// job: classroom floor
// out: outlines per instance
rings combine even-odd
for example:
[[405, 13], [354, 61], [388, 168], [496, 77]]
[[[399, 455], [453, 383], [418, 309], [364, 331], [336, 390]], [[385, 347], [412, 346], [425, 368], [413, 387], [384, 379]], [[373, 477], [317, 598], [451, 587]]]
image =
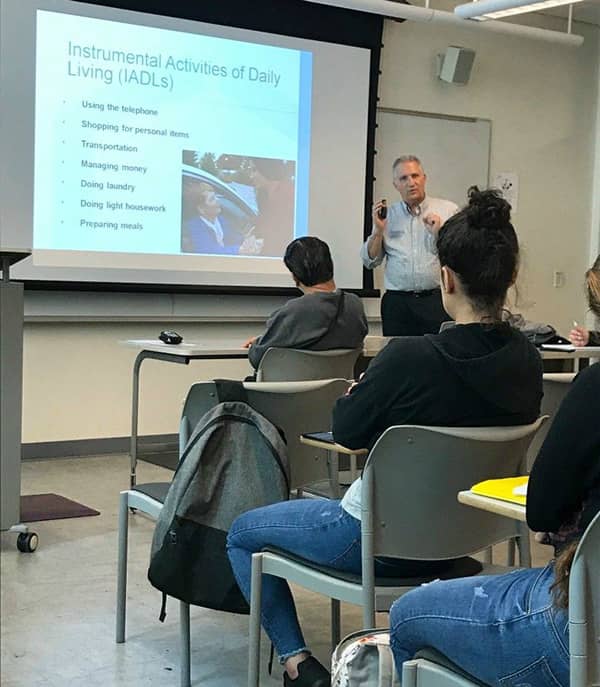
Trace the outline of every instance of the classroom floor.
[[[127, 641], [119, 646], [114, 642], [116, 577], [118, 492], [128, 486], [128, 456], [115, 455], [25, 462], [22, 471], [22, 494], [54, 492], [101, 511], [101, 516], [33, 523], [30, 529], [40, 535], [39, 549], [31, 555], [17, 552], [15, 535], [1, 533], [1, 671], [3, 687], [145, 687], [149, 686], [174, 687], [179, 686], [178, 602], [169, 600], [165, 624], [158, 622], [161, 598], [145, 579], [154, 523], [141, 515], [130, 516]], [[192, 685], [211, 687], [241, 687], [246, 684], [248, 618], [194, 607], [191, 614], [192, 638]], [[300, 617], [308, 642], [321, 662], [329, 663], [329, 600], [298, 589], [296, 595]], [[170, 478], [170, 471], [143, 462], [139, 469], [139, 481], [163, 481]], [[344, 604], [342, 612], [342, 633], [348, 633], [360, 627], [360, 609]], [[269, 643], [263, 640], [262, 686], [281, 685], [281, 669], [276, 665], [270, 678], [266, 671]], [[534, 564], [542, 565], [550, 557], [548, 548], [533, 544]], [[377, 624], [385, 627], [388, 615], [381, 614]], [[504, 560], [501, 551], [497, 560]]]

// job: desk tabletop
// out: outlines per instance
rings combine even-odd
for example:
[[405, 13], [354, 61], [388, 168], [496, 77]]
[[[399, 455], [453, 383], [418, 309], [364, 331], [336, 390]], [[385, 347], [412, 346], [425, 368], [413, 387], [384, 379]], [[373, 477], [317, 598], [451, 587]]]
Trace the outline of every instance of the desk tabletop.
[[368, 449], [351, 449], [336, 443], [335, 442], [323, 441], [311, 438], [304, 435], [300, 435], [300, 442], [307, 445], [348, 455], [365, 455], [369, 453]]
[[[201, 343], [197, 342], [183, 342], [179, 344], [167, 344], [157, 339], [137, 339], [121, 341], [121, 344], [138, 349], [140, 351], [145, 351], [168, 354], [175, 356], [194, 358], [211, 357], [234, 358], [246, 358], [249, 350], [231, 341]], [[374, 357], [392, 337], [367, 336], [364, 343], [363, 354], [367, 357]]]
[[[565, 345], [563, 348], [559, 346], [546, 349], [544, 348], [538, 349], [542, 359], [567, 359], [600, 357], [600, 346], [595, 346], [577, 347]], [[363, 355], [366, 357], [373, 357], [383, 349], [394, 337], [390, 337], [374, 335], [367, 335], [364, 341], [363, 348]]]
[[600, 357], [600, 346], [572, 347], [566, 346], [562, 349], [558, 349], [554, 348], [550, 349], [541, 348], [540, 353], [542, 358], [545, 359], [591, 358]]
[[206, 344], [195, 342], [183, 342], [179, 344], [166, 344], [159, 340], [151, 339], [147, 340], [140, 339], [123, 341], [121, 343], [130, 347], [134, 347], [141, 351], [145, 351], [168, 354], [175, 356], [194, 358], [213, 357], [227, 357], [246, 358], [248, 354], [248, 349], [238, 346], [233, 345], [232, 342], [211, 342]]
[[[194, 358], [207, 358], [211, 357], [232, 358], [247, 358], [248, 350], [231, 341], [201, 343], [197, 342], [185, 342], [175, 345], [166, 344], [157, 339], [139, 339], [120, 342], [125, 345], [146, 351], [169, 354], [175, 356]], [[543, 359], [559, 359], [600, 357], [600, 347], [587, 346], [565, 350], [541, 350], [540, 353]], [[369, 335], [364, 339], [363, 350], [363, 355], [370, 358], [376, 356], [387, 344], [393, 337]]]
[[505, 516], [522, 522], [526, 522], [526, 506], [494, 498], [473, 493], [470, 489], [458, 493], [457, 498], [460, 503], [496, 514]]

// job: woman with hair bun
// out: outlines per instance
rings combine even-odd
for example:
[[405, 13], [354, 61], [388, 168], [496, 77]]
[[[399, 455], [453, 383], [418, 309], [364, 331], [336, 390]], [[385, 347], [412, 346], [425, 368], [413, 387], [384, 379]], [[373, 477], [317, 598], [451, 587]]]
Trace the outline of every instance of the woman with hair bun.
[[[528, 424], [538, 417], [542, 390], [541, 356], [523, 335], [500, 320], [507, 291], [517, 275], [519, 251], [517, 238], [510, 220], [510, 205], [495, 192], [472, 189], [469, 193], [469, 205], [448, 220], [440, 230], [437, 241], [444, 308], [457, 325], [438, 334], [393, 339], [372, 362], [361, 380], [350, 387], [347, 394], [338, 400], [333, 411], [333, 435], [336, 441], [351, 448], [371, 447], [386, 428], [399, 424], [446, 426], [487, 426]], [[273, 545], [315, 563], [357, 574], [361, 573], [361, 477], [354, 482], [342, 500], [297, 499], [246, 512], [233, 523], [228, 536], [228, 554], [241, 591], [249, 598], [252, 553]], [[331, 679], [327, 670], [311, 655], [300, 629], [291, 592], [285, 580], [265, 575], [263, 582], [261, 619], [285, 668], [284, 685], [302, 687], [328, 687]], [[393, 576], [440, 575], [452, 561], [409, 561], [376, 559], [376, 574]]]

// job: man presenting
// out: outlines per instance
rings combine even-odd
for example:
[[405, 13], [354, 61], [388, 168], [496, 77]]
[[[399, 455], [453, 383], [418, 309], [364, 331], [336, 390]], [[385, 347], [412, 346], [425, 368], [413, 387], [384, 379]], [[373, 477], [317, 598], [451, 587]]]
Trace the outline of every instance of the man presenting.
[[397, 158], [393, 165], [393, 184], [403, 200], [387, 207], [387, 218], [381, 219], [380, 212], [383, 204], [381, 200], [373, 206], [373, 231], [361, 249], [361, 257], [366, 268], [372, 269], [386, 260], [384, 276], [385, 293], [382, 300], [381, 311], [384, 336], [421, 335], [427, 333], [437, 333], [442, 322], [449, 319], [442, 306], [439, 284], [439, 266], [436, 250], [437, 233], [446, 220], [459, 209], [453, 202], [425, 196], [426, 177], [419, 159], [412, 154]]

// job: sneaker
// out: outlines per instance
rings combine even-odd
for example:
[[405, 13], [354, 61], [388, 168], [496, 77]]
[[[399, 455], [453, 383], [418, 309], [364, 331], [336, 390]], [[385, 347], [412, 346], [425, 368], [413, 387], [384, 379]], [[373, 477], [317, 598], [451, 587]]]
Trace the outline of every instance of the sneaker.
[[331, 687], [331, 676], [327, 669], [313, 656], [309, 656], [298, 665], [298, 677], [292, 680], [285, 671], [284, 673], [284, 687]]

